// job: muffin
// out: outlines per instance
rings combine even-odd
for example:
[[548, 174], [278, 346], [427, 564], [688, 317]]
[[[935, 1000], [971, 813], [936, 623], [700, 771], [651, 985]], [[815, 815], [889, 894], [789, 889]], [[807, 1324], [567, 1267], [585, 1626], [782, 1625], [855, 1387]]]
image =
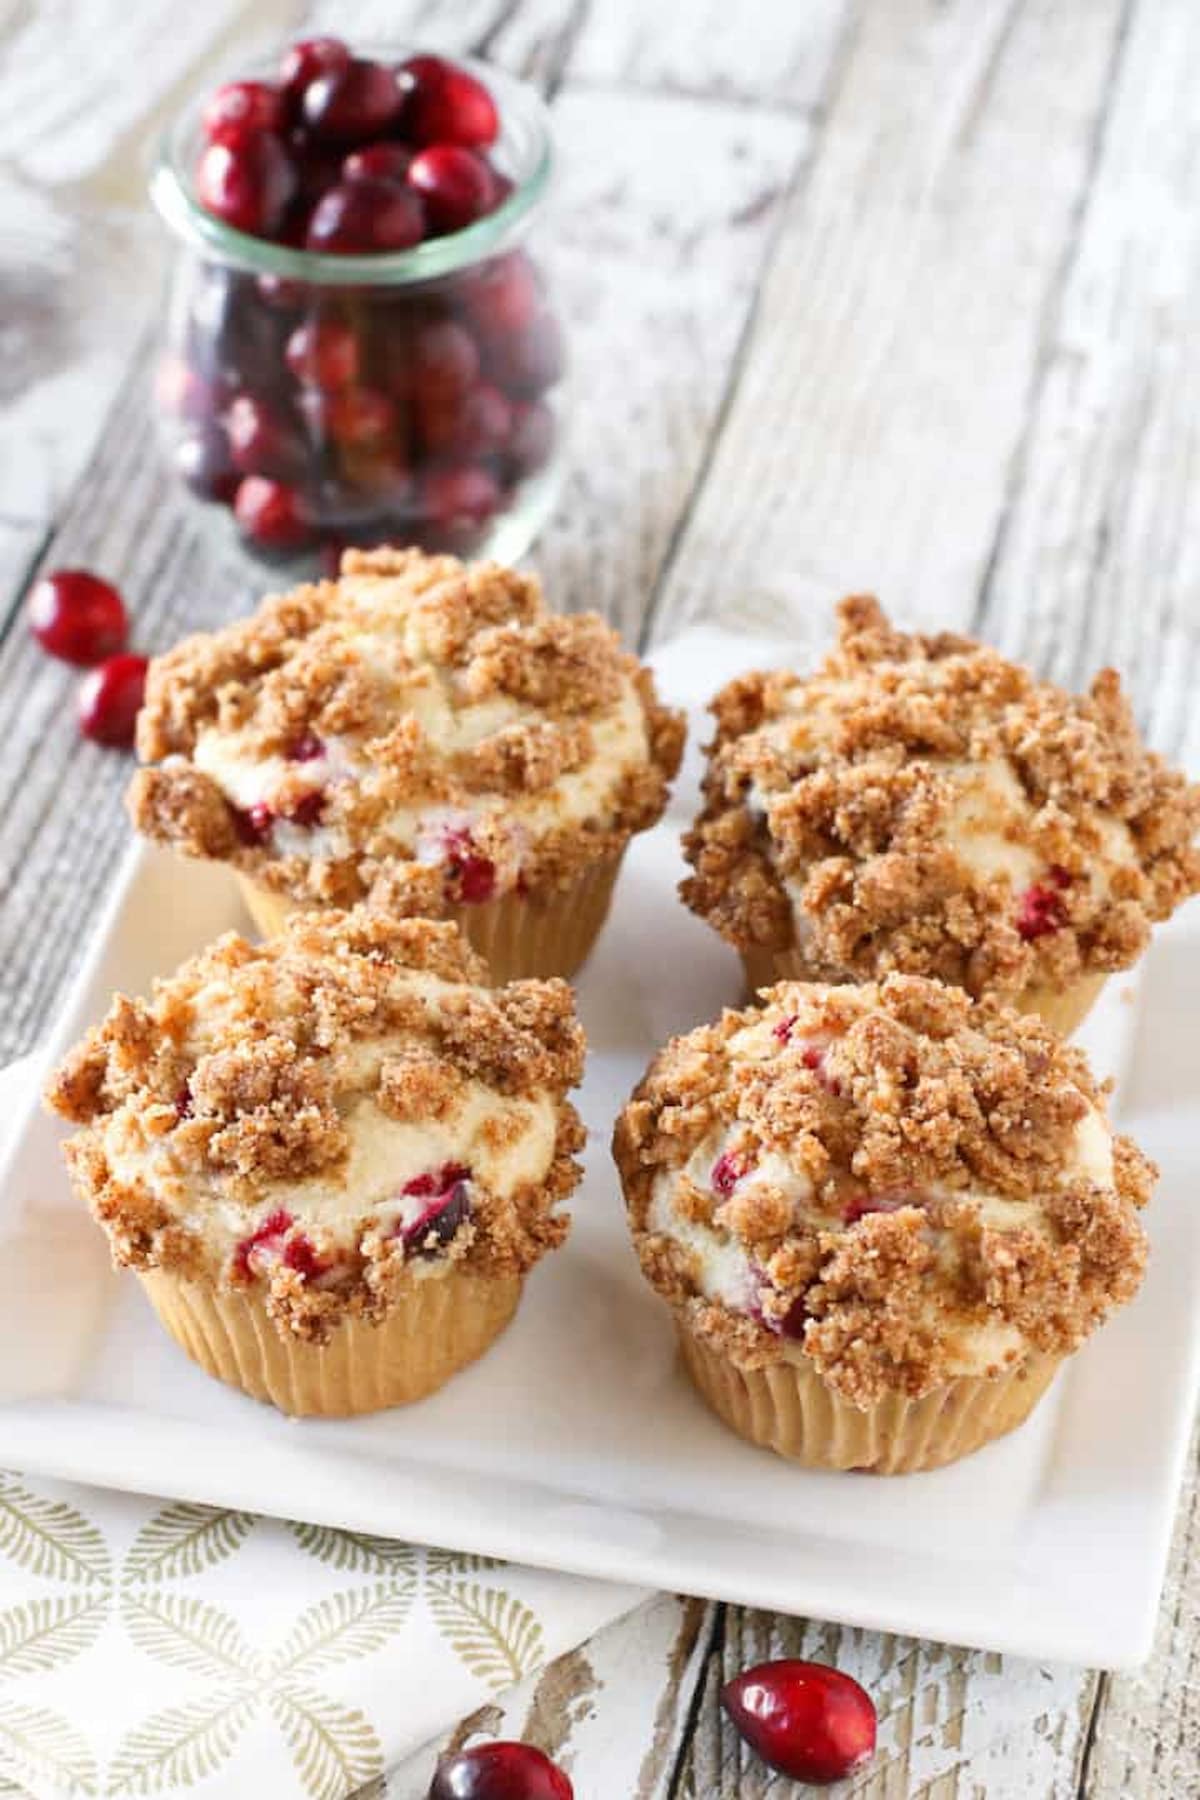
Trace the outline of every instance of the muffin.
[[1115, 672], [1102, 671], [1084, 699], [1069, 695], [967, 637], [896, 632], [874, 599], [855, 597], [841, 604], [839, 643], [813, 676], [756, 672], [733, 681], [717, 695], [702, 813], [684, 843], [693, 872], [680, 889], [687, 904], [740, 951], [751, 990], [779, 979], [872, 980], [892, 971], [930, 976], [1039, 1014], [1066, 1034], [1081, 1022], [1110, 972], [1131, 966], [1146, 946], [1151, 927], [1200, 887], [1200, 791], [1142, 746]]
[[239, 874], [255, 924], [269, 936], [291, 910], [377, 904], [395, 915], [454, 919], [485, 958], [495, 979], [573, 974], [604, 924], [619, 864], [631, 836], [659, 819], [682, 748], [683, 720], [658, 705], [651, 678], [598, 616], [549, 614], [535, 579], [495, 564], [464, 565], [452, 557], [380, 549], [345, 554], [340, 578], [267, 599], [252, 618], [191, 638], [151, 663], [138, 731], [139, 770], [128, 797], [134, 823], [149, 837], [191, 856], [225, 861]]
[[1066, 1357], [1139, 1286], [1147, 1249], [1138, 1215], [1156, 1172], [1128, 1139], [1113, 1136], [1086, 1060], [1037, 1018], [920, 977], [892, 975], [854, 987], [782, 982], [766, 994], [764, 1008], [733, 1012], [667, 1044], [618, 1119], [613, 1144], [643, 1274], [671, 1307], [687, 1372], [710, 1407], [743, 1438], [810, 1466], [891, 1473], [931, 1468], [960, 1458], [1024, 1421]]
[[352, 1415], [421, 1399], [486, 1350], [513, 1316], [527, 1272], [567, 1231], [559, 1205], [579, 1180], [573, 1157], [585, 1135], [564, 1094], [582, 1077], [583, 1040], [567, 985], [559, 980], [486, 987], [484, 966], [450, 923], [397, 919], [360, 909], [296, 915], [277, 938], [257, 947], [230, 933], [157, 984], [151, 1001], [116, 997], [105, 1021], [88, 1033], [48, 1084], [48, 1106], [80, 1128], [64, 1145], [73, 1183], [108, 1236], [115, 1262], [134, 1269], [165, 1328], [206, 1372], [292, 1414]]

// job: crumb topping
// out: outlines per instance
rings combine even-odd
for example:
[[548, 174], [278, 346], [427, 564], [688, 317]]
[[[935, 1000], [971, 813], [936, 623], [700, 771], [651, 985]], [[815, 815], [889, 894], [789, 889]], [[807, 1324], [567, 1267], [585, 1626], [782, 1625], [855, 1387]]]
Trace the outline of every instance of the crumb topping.
[[129, 792], [129, 810], [140, 832], [192, 856], [228, 861], [270, 889], [297, 901], [344, 907], [373, 896], [405, 914], [431, 916], [514, 889], [538, 902], [569, 884], [582, 867], [615, 853], [661, 815], [682, 748], [683, 718], [659, 705], [650, 677], [599, 616], [548, 614], [535, 579], [508, 568], [406, 550], [345, 553], [339, 578], [268, 598], [251, 618], [189, 639], [151, 663], [138, 731], [139, 770]]
[[1037, 1019], [924, 978], [890, 974], [880, 983], [835, 987], [786, 981], [766, 991], [764, 1009], [734, 1012], [673, 1041], [658, 1055], [618, 1120], [613, 1142], [639, 1256], [647, 1279], [699, 1332], [746, 1368], [804, 1355], [840, 1394], [864, 1409], [890, 1391], [917, 1397], [961, 1374], [997, 1376], [1035, 1351], [1065, 1356], [1137, 1290], [1147, 1247], [1137, 1215], [1157, 1173], [1129, 1139], [1111, 1135], [1101, 1092], [1083, 1056]]
[[104, 1020], [75, 1047], [47, 1086], [47, 1105], [79, 1128], [64, 1147], [74, 1183], [109, 1236], [116, 1262], [137, 1268], [165, 1268], [232, 1286], [260, 1283], [278, 1329], [318, 1342], [346, 1315], [382, 1317], [407, 1272], [434, 1279], [454, 1259], [503, 1274], [522, 1273], [564, 1238], [568, 1224], [557, 1206], [577, 1184], [582, 1128], [565, 1095], [582, 1077], [584, 1041], [565, 982], [532, 980], [488, 988], [484, 965], [449, 923], [393, 918], [362, 908], [296, 915], [279, 938], [257, 947], [230, 933], [157, 984], [149, 1001], [117, 996]]
[[815, 978], [866, 979], [892, 970], [938, 977], [972, 992], [1014, 995], [1034, 985], [1061, 990], [1084, 974], [1126, 968], [1142, 953], [1151, 927], [1200, 888], [1200, 791], [1142, 745], [1116, 673], [1104, 670], [1083, 698], [1067, 694], [967, 637], [897, 632], [874, 600], [860, 596], [841, 603], [839, 644], [810, 679], [782, 672], [749, 674], [728, 684], [713, 701], [718, 733], [710, 748], [703, 811], [685, 842], [693, 873], [680, 890], [688, 904], [738, 947], [795, 952]]

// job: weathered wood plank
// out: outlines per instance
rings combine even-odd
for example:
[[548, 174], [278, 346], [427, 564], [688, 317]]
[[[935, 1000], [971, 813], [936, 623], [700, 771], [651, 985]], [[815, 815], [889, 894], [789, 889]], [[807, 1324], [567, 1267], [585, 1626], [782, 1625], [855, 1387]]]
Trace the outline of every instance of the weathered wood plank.
[[1200, 675], [1200, 613], [1194, 523], [1200, 504], [1200, 224], [1195, 203], [1195, 172], [1200, 152], [1200, 11], [1175, 0], [1144, 0], [1134, 14], [1093, 185], [1059, 310], [1044, 348], [1040, 379], [980, 615], [985, 633], [1062, 681], [1077, 685], [1109, 659], [1128, 675], [1146, 726], [1162, 749], [1185, 752], [1200, 768], [1200, 713], [1193, 702]]
[[1064, 250], [1088, 182], [1120, 38], [1121, 0], [1078, 8], [1048, 1], [1019, 7], [1002, 0], [949, 8], [928, 0], [868, 7], [855, 37], [809, 179], [790, 204], [760, 302], [757, 327], [710, 471], [661, 594], [656, 631], [747, 601], [776, 624], [786, 617], [802, 643], [824, 640], [832, 597], [856, 586], [876, 586], [903, 616], [942, 623], [968, 617], [987, 560], [1037, 361], [1045, 309], [1055, 300]]

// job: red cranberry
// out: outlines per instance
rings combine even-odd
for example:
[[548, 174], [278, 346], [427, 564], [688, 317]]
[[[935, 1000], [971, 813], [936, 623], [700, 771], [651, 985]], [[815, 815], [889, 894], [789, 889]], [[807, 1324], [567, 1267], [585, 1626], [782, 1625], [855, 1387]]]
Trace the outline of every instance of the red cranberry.
[[342, 180], [343, 153], [336, 148], [316, 141], [305, 131], [297, 130], [290, 133], [289, 148], [298, 179], [298, 195], [300, 200], [307, 203], [309, 213], [324, 195]]
[[328, 390], [339, 389], [352, 385], [358, 379], [360, 364], [358, 339], [349, 324], [334, 318], [308, 320], [297, 326], [288, 339], [285, 350], [285, 359], [290, 370], [297, 380]]
[[351, 60], [349, 48], [339, 39], [332, 36], [321, 36], [299, 41], [290, 46], [283, 57], [280, 70], [281, 84], [290, 101], [298, 105], [302, 100], [305, 91], [318, 77], [344, 70]]
[[428, 471], [421, 485], [421, 511], [437, 528], [452, 532], [478, 527], [491, 519], [500, 504], [500, 489], [494, 477], [488, 471], [473, 465], [466, 464]]
[[896, 1212], [902, 1206], [916, 1203], [912, 1195], [905, 1194], [869, 1193], [852, 1198], [843, 1205], [841, 1211], [842, 1220], [847, 1226], [852, 1225], [867, 1215]]
[[414, 152], [403, 144], [385, 142], [367, 146], [345, 157], [341, 170], [342, 179], [349, 182], [375, 179], [402, 182], [406, 179], [413, 160]]
[[324, 756], [326, 747], [323, 740], [313, 731], [305, 730], [287, 743], [284, 753], [286, 760], [303, 763], [319, 759]]
[[1060, 892], [1035, 882], [1023, 892], [1019, 899], [1015, 926], [1024, 941], [1033, 941], [1056, 932], [1066, 923], [1066, 909]]
[[234, 510], [238, 524], [245, 536], [267, 551], [283, 554], [305, 547], [310, 538], [310, 529], [301, 498], [295, 489], [281, 482], [256, 475], [244, 477], [239, 485], [234, 500]]
[[785, 1658], [753, 1667], [727, 1683], [721, 1692], [722, 1705], [740, 1733], [768, 1766], [794, 1780], [822, 1786], [842, 1779], [872, 1757], [876, 1740], [876, 1709], [863, 1687], [849, 1676], [827, 1665]]
[[185, 1081], [176, 1094], [174, 1104], [177, 1122], [185, 1122], [194, 1116], [194, 1100], [189, 1081]]
[[788, 1042], [798, 1020], [797, 1015], [790, 1015], [777, 1022], [772, 1029], [772, 1034], [779, 1043], [783, 1044]]
[[740, 1162], [730, 1152], [724, 1152], [717, 1160], [713, 1167], [710, 1178], [710, 1185], [716, 1193], [726, 1199], [732, 1192], [737, 1182], [742, 1179], [746, 1171]]
[[207, 210], [232, 227], [253, 236], [270, 237], [278, 229], [296, 189], [296, 176], [282, 146], [275, 137], [262, 133], [235, 144], [213, 143], [202, 154], [197, 172], [196, 184], [199, 201]]
[[482, 456], [500, 452], [507, 444], [513, 425], [513, 408], [500, 390], [490, 384], [482, 384], [469, 393], [464, 404], [463, 413], [453, 447], [463, 455]]
[[417, 195], [400, 184], [378, 180], [343, 181], [328, 191], [319, 201], [308, 224], [305, 242], [307, 249], [338, 254], [375, 254], [408, 249], [421, 242], [425, 231], [424, 211]]
[[483, 904], [494, 896], [496, 885], [496, 870], [493, 862], [476, 851], [469, 833], [464, 830], [448, 834], [446, 868], [448, 881], [459, 900], [466, 904]]
[[1065, 890], [1073, 885], [1074, 878], [1071, 873], [1060, 864], [1050, 864], [1047, 873], [1050, 880], [1059, 888]]
[[556, 319], [544, 311], [522, 330], [508, 336], [501, 342], [490, 342], [488, 348], [489, 367], [503, 387], [522, 395], [536, 396], [561, 378], [564, 364], [562, 337]]
[[271, 835], [275, 817], [272, 809], [266, 802], [258, 802], [248, 808], [229, 806], [234, 828], [240, 842], [248, 847], [257, 847], [267, 842]]
[[415, 1178], [402, 1189], [402, 1195], [429, 1200], [416, 1219], [401, 1229], [405, 1250], [417, 1254], [436, 1254], [437, 1249], [451, 1240], [470, 1212], [468, 1189], [470, 1170], [464, 1165], [448, 1164], [439, 1169]]
[[805, 1298], [801, 1296], [793, 1300], [778, 1327], [779, 1334], [788, 1339], [802, 1341], [805, 1336], [809, 1315]]
[[202, 120], [204, 131], [209, 140], [232, 146], [259, 132], [280, 132], [285, 124], [284, 97], [275, 87], [260, 81], [247, 80], [228, 82], [217, 88], [205, 107]]
[[321, 822], [327, 802], [327, 794], [321, 789], [314, 789], [300, 797], [283, 815], [288, 821], [304, 829], [313, 829]]
[[305, 465], [304, 449], [297, 435], [275, 409], [253, 395], [241, 394], [234, 399], [227, 412], [226, 425], [230, 455], [233, 465], [245, 474], [269, 475], [281, 478], [298, 473]]
[[382, 448], [393, 438], [397, 427], [397, 413], [395, 403], [388, 395], [375, 388], [355, 387], [329, 396], [321, 414], [324, 427], [333, 441], [347, 449], [370, 451]]
[[81, 733], [95, 742], [111, 747], [128, 748], [133, 744], [137, 716], [143, 701], [147, 669], [147, 658], [127, 653], [112, 656], [90, 671], [81, 683], [78, 698], [78, 720]]
[[196, 431], [181, 439], [175, 447], [174, 460], [177, 471], [188, 487], [201, 499], [231, 505], [240, 477], [230, 458], [228, 444], [223, 432], [216, 427], [206, 430]]
[[422, 151], [414, 160], [408, 172], [408, 184], [421, 195], [434, 232], [445, 234], [460, 230], [487, 214], [496, 205], [496, 190], [491, 168], [487, 161], [471, 149], [452, 144], [436, 144]]
[[121, 650], [127, 639], [128, 617], [121, 596], [113, 585], [83, 569], [56, 570], [40, 578], [31, 592], [28, 605], [29, 625], [42, 648], [60, 659], [80, 667], [90, 667]]
[[574, 1800], [574, 1789], [566, 1774], [539, 1750], [519, 1742], [497, 1741], [469, 1748], [441, 1760], [428, 1793], [428, 1800]]
[[282, 1259], [285, 1266], [299, 1274], [303, 1281], [313, 1279], [324, 1272], [327, 1266], [317, 1253], [310, 1239], [302, 1231], [289, 1240], [284, 1249]]
[[521, 479], [534, 473], [546, 464], [552, 451], [555, 437], [555, 421], [551, 410], [542, 402], [535, 401], [515, 404], [512, 408], [512, 421], [507, 447], [509, 461], [516, 479]]
[[346, 65], [327, 70], [307, 85], [303, 93], [302, 112], [306, 127], [317, 137], [328, 142], [358, 144], [385, 135], [397, 120], [405, 99], [395, 72], [381, 63], [353, 57]]
[[464, 299], [472, 322], [487, 342], [520, 332], [530, 325], [542, 306], [540, 287], [532, 264], [524, 253], [517, 251], [496, 260], [479, 270], [465, 287]]
[[448, 319], [427, 324], [417, 335], [408, 360], [398, 372], [397, 386], [411, 395], [422, 433], [439, 435], [435, 421], [448, 407], [452, 410], [477, 380], [480, 368], [479, 352], [472, 336], [460, 325]]
[[238, 1243], [233, 1254], [233, 1273], [245, 1281], [249, 1281], [258, 1273], [256, 1252], [263, 1248], [278, 1255], [284, 1237], [293, 1224], [293, 1217], [286, 1209], [278, 1208], [270, 1213], [251, 1234]]
[[495, 142], [499, 129], [499, 117], [495, 103], [485, 86], [466, 70], [436, 55], [418, 55], [407, 60], [399, 69], [400, 85], [406, 92], [403, 127], [406, 138], [421, 147], [435, 143], [485, 148]]

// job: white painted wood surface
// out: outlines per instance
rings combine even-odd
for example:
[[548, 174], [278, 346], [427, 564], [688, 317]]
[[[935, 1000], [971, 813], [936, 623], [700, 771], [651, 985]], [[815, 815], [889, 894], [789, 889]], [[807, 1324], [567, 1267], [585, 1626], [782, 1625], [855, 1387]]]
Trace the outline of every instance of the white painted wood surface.
[[[147, 147], [185, 84], [313, 17], [346, 33], [483, 49], [552, 92], [564, 172], [554, 202], [553, 263], [572, 322], [577, 400], [568, 495], [533, 558], [562, 603], [602, 605], [630, 635], [660, 636], [702, 612], [793, 627], [803, 645], [821, 641], [835, 594], [868, 583], [909, 617], [965, 622], [1072, 682], [1109, 657], [1127, 669], [1154, 740], [1200, 766], [1200, 711], [1192, 703], [1200, 641], [1192, 524], [1200, 456], [1200, 10], [1193, 0], [534, 0], [332, 0], [307, 10], [299, 0], [41, 0], [0, 10], [0, 618], [0, 1055], [32, 1043], [62, 987], [120, 842], [117, 760], [75, 746], [63, 715], [70, 681], [27, 649], [19, 600], [38, 562], [91, 561], [122, 582], [148, 647], [245, 603], [244, 576], [217, 563], [163, 485], [132, 358], [153, 308], [162, 244], [141, 200]], [[881, 1756], [847, 1791], [881, 1800], [1181, 1799], [1200, 1792], [1200, 1504], [1192, 1460], [1153, 1660], [1139, 1675], [1113, 1678], [661, 1596], [459, 1731], [528, 1734], [570, 1766], [580, 1800], [783, 1800], [790, 1784], [767, 1777], [724, 1725], [716, 1698], [722, 1676], [765, 1654], [819, 1654], [860, 1675], [881, 1703]], [[437, 1745], [387, 1783], [390, 1800], [422, 1800]]]

